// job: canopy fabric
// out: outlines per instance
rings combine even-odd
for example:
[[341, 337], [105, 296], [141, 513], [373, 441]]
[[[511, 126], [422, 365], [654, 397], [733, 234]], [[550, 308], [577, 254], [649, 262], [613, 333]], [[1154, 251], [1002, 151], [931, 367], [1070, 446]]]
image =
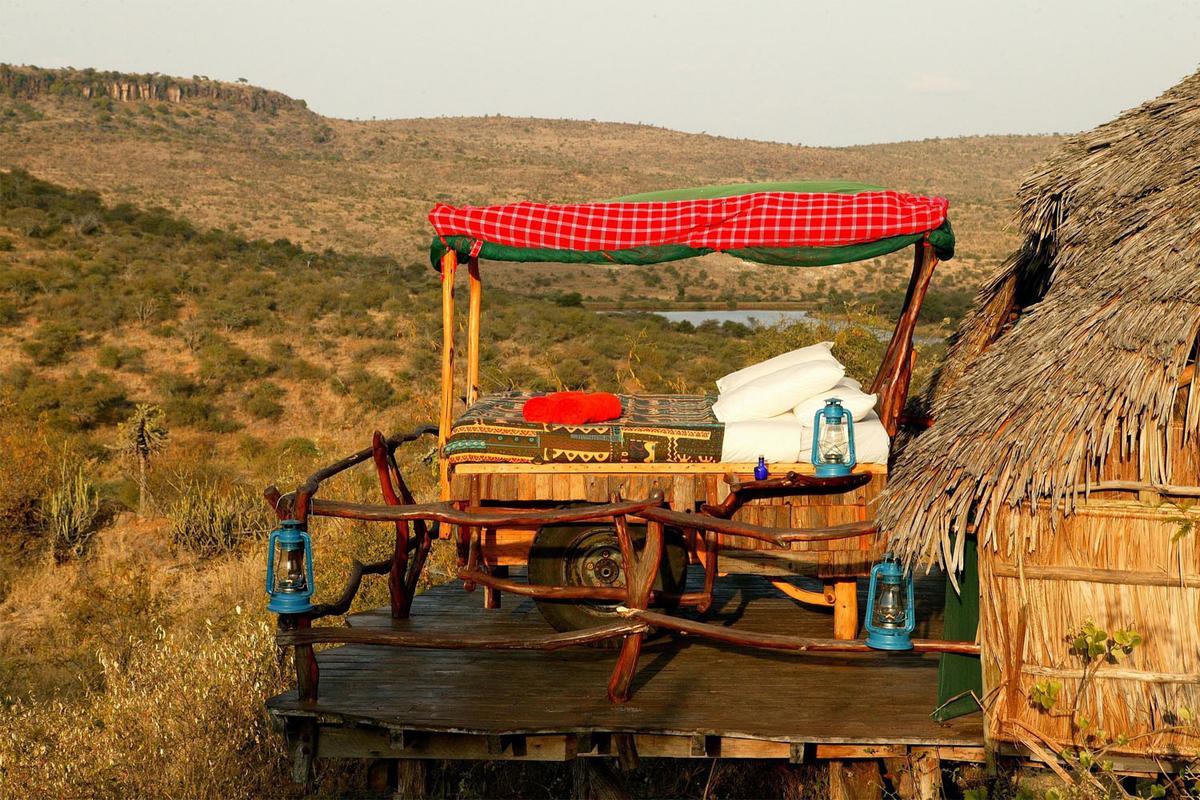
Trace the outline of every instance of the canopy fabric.
[[841, 263], [870, 258], [900, 249], [928, 235], [941, 259], [953, 254], [953, 236], [947, 217], [948, 202], [944, 198], [926, 197], [844, 182], [823, 184], [801, 183], [713, 187], [638, 195], [600, 203], [557, 205], [527, 202], [485, 207], [460, 207], [437, 204], [428, 217], [437, 233], [430, 252], [436, 266], [447, 249], [492, 260], [648, 264], [721, 252], [764, 263], [791, 265], [815, 265]]

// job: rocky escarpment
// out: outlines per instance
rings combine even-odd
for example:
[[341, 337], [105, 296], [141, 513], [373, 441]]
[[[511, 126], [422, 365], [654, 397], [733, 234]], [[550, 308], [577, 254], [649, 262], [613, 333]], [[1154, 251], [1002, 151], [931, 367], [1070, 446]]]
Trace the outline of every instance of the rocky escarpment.
[[306, 107], [304, 101], [291, 98], [284, 94], [241, 83], [229, 83], [198, 76], [187, 79], [156, 74], [136, 74], [90, 69], [48, 69], [30, 66], [15, 66], [0, 64], [0, 94], [15, 98], [29, 100], [44, 96], [95, 98], [106, 97], [119, 102], [207, 103], [269, 113], [285, 109], [302, 109]]

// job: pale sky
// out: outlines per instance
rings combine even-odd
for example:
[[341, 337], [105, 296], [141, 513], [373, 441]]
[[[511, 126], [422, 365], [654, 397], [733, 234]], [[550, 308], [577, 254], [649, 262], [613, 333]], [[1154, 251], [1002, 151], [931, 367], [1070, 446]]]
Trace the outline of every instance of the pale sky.
[[0, 0], [0, 62], [238, 78], [306, 100], [312, 109], [328, 116], [369, 119], [496, 114], [646, 123], [686, 131], [817, 145], [843, 145], [972, 134], [1070, 132], [1087, 129], [1163, 91], [1200, 66], [1200, 0], [1008, 0], [807, 2], [803, 0], [678, 1], [456, 0], [451, 2], [226, 0], [179, 2], [160, 0]]

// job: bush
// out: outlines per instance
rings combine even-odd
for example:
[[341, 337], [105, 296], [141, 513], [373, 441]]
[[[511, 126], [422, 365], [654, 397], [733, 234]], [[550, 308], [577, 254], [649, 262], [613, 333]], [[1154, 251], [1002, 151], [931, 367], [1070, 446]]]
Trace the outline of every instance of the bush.
[[373, 410], [380, 410], [385, 408], [394, 400], [395, 392], [389, 381], [360, 367], [355, 367], [343, 383], [344, 388], [354, 400]]
[[243, 487], [224, 488], [214, 481], [188, 482], [178, 488], [179, 496], [168, 512], [171, 540], [175, 545], [200, 557], [211, 557], [230, 552], [247, 539], [264, 535], [268, 529], [266, 506], [256, 494]]
[[32, 338], [21, 345], [23, 351], [32, 358], [35, 364], [44, 366], [62, 363], [70, 353], [78, 350], [82, 342], [79, 330], [73, 325], [58, 323], [46, 323], [40, 326]]
[[99, 497], [96, 487], [86, 476], [82, 465], [72, 470], [65, 463], [60, 467], [58, 481], [44, 497], [41, 507], [41, 517], [49, 535], [55, 559], [60, 562], [82, 555], [99, 527], [101, 520], [101, 509]]
[[38, 417], [50, 427], [66, 431], [86, 430], [101, 424], [111, 424], [119, 420], [129, 405], [124, 387], [105, 373], [94, 371], [84, 374], [75, 372], [59, 380], [47, 377], [20, 364], [0, 376], [0, 384], [5, 384], [14, 392], [11, 396], [19, 410], [31, 417]]
[[114, 370], [128, 367], [136, 369], [143, 366], [144, 349], [135, 347], [105, 345], [98, 350], [96, 358], [98, 365], [104, 368]]
[[273, 367], [270, 363], [257, 358], [238, 347], [216, 336], [200, 348], [199, 356], [200, 366], [200, 377], [202, 381], [211, 383], [221, 388], [244, 384], [254, 379], [264, 377], [272, 372]]
[[244, 405], [245, 411], [258, 420], [278, 420], [284, 413], [284, 407], [277, 401], [285, 395], [285, 391], [275, 384], [270, 382], [264, 382], [253, 388], [245, 400]]
[[12, 398], [0, 394], [0, 451], [4, 454], [0, 461], [0, 559], [6, 558], [4, 551], [14, 545], [19, 548], [25, 538], [37, 529], [39, 501], [50, 488], [53, 478], [51, 466], [54, 460], [52, 449], [40, 426], [32, 423], [20, 413]]

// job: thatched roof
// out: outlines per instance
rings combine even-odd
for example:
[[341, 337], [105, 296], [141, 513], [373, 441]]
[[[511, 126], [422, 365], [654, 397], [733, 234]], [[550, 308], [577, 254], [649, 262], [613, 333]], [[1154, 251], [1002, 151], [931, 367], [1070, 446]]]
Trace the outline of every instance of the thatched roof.
[[[1068, 513], [1097, 478], [1100, 465], [1115, 444], [1138, 453], [1140, 479], [1158, 484], [1171, 482], [1163, 435], [1200, 331], [1200, 75], [1198, 71], [1162, 96], [1070, 141], [1021, 184], [1019, 220], [1025, 243], [985, 285], [960, 328], [937, 383], [931, 410], [937, 423], [901, 453], [878, 513], [895, 551], [914, 561], [939, 559], [950, 569], [961, 567], [961, 533], [970, 521], [977, 526], [981, 546], [988, 546], [1002, 514], [1028, 514], [1040, 499], [1054, 502], [1056, 519]], [[1180, 415], [1186, 432], [1195, 432], [1200, 414], [1190, 389]], [[1038, 526], [1022, 526], [1036, 539]]]

